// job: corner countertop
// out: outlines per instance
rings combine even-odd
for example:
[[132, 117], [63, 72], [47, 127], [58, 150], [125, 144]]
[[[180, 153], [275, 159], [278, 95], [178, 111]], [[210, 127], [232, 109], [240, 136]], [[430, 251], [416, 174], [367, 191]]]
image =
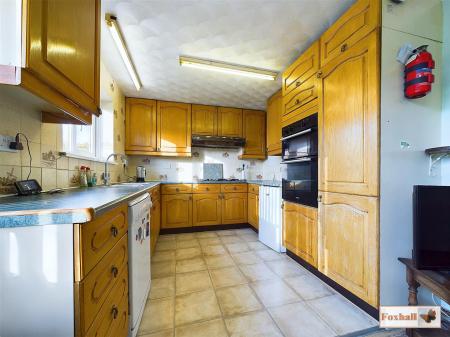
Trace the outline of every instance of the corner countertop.
[[23, 227], [38, 225], [81, 223], [90, 221], [95, 217], [123, 202], [129, 201], [159, 184], [159, 182], [148, 182], [144, 183], [130, 183], [118, 184], [110, 186], [99, 186], [88, 188], [65, 189], [60, 193], [51, 194], [47, 193], [42, 193], [38, 195], [28, 196], [11, 196], [0, 198], [0, 228]]

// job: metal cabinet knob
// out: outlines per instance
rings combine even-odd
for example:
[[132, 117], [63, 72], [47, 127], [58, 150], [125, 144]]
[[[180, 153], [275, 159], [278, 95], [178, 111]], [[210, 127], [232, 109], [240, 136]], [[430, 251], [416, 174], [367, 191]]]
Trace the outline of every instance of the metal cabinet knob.
[[301, 85], [301, 81], [300, 80], [296, 82], [296, 87], [299, 87]]
[[317, 78], [321, 78], [323, 74], [323, 72], [322, 71], [318, 71], [316, 75]]
[[347, 43], [344, 43], [341, 47], [341, 52], [345, 52], [348, 48], [348, 47]]
[[301, 103], [301, 102], [298, 98], [296, 101], [296, 105], [302, 104]]
[[117, 319], [119, 312], [119, 311], [116, 305], [113, 305], [112, 309], [111, 310], [111, 314], [113, 317], [113, 319]]
[[322, 201], [322, 195], [318, 195], [317, 201], [320, 202]]
[[178, 188], [176, 188], [176, 192], [179, 192], [181, 190]]
[[112, 226], [110, 230], [111, 230], [111, 234], [113, 237], [117, 237], [118, 233], [118, 229], [114, 226]]
[[118, 274], [118, 268], [116, 266], [112, 266], [111, 271], [112, 274], [114, 278], [116, 278]]

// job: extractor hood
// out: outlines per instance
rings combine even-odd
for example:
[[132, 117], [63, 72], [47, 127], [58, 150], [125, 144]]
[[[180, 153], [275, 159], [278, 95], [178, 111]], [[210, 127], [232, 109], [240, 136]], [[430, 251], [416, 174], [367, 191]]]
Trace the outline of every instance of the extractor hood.
[[239, 148], [245, 146], [245, 139], [241, 137], [230, 137], [216, 136], [212, 136], [192, 135], [192, 147], [196, 147], [219, 148]]

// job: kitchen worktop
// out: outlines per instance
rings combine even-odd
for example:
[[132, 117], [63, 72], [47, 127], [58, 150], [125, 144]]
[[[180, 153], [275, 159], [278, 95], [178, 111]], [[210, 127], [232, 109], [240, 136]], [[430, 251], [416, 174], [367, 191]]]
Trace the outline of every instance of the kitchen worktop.
[[238, 180], [230, 181], [232, 180], [216, 181], [210, 180], [206, 181], [202, 180], [197, 180], [193, 181], [150, 181], [154, 183], [167, 184], [248, 184], [254, 184], [262, 186], [267, 186], [280, 187], [281, 185], [281, 181], [273, 180]]
[[159, 184], [159, 182], [147, 182], [145, 183], [132, 183], [118, 184], [110, 186], [99, 186], [88, 188], [65, 189], [60, 193], [48, 194], [50, 193], [42, 193], [38, 195], [28, 196], [12, 196], [0, 198], [0, 228], [13, 227], [22, 227], [38, 225], [78, 223], [82, 223], [90, 221], [94, 217], [110, 209], [120, 203], [133, 199], [146, 191]]

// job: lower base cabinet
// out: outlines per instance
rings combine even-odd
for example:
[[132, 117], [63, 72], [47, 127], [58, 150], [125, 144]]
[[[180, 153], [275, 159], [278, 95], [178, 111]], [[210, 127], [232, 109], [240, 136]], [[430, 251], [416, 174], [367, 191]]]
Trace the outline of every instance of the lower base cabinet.
[[248, 223], [257, 230], [259, 227], [259, 196], [256, 194], [248, 192]]
[[224, 193], [222, 200], [222, 224], [232, 224], [247, 223], [247, 193]]
[[315, 267], [317, 267], [318, 255], [318, 249], [317, 245], [318, 239], [318, 232], [317, 209], [289, 202], [284, 202], [283, 207], [283, 245], [290, 251]]
[[193, 218], [192, 220], [193, 226], [200, 226], [217, 225], [221, 224], [222, 215], [221, 198], [221, 194], [217, 193], [207, 193], [203, 194], [193, 194]]
[[161, 225], [161, 202], [159, 196], [158, 198], [154, 200], [152, 198], [151, 219], [150, 217], [151, 229], [150, 239], [151, 243], [151, 252], [153, 253], [154, 250], [158, 239]]
[[174, 194], [172, 195], [162, 195], [162, 203], [161, 207], [162, 211], [161, 222], [161, 228], [175, 228], [192, 227], [192, 194]]
[[323, 199], [319, 205], [320, 213], [321, 245], [319, 270], [345, 288], [374, 307], [378, 307], [379, 261], [379, 215], [379, 205], [378, 198], [334, 193], [320, 193]]

